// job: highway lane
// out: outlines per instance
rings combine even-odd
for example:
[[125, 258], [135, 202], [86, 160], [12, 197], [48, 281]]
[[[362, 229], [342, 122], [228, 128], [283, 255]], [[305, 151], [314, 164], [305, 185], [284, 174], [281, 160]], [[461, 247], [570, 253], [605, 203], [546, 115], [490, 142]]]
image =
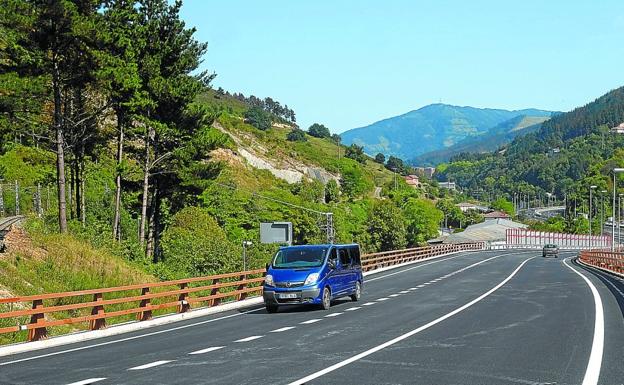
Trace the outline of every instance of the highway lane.
[[[174, 324], [141, 332], [0, 359], [0, 383], [29, 384], [69, 384], [91, 379], [90, 383], [129, 384], [218, 383], [288, 383], [320, 371], [448, 314], [492, 289], [527, 261], [508, 282], [476, 304], [403, 341], [315, 379], [311, 383], [497, 383], [581, 383], [590, 352], [594, 322], [592, 297], [585, 283], [558, 260], [534, 258], [536, 251], [523, 252], [494, 251], [464, 254], [369, 276], [361, 302], [340, 301], [328, 312], [293, 308], [271, 315], [259, 308], [246, 313], [232, 313]], [[607, 336], [621, 331], [613, 314], [613, 304], [605, 300]], [[605, 294], [611, 293], [596, 277], [591, 277]], [[613, 350], [608, 343], [605, 352]]]

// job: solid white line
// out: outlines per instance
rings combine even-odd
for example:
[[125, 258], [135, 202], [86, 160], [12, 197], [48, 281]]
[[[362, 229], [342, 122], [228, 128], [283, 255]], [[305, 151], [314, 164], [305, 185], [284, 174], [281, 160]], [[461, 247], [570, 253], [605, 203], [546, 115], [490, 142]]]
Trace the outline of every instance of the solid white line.
[[44, 354], [0, 363], [0, 367], [2, 366], [53, 356], [99, 347], [113, 344], [128, 341], [175, 331], [218, 321], [251, 313], [260, 311], [264, 311], [264, 307], [238, 313], [232, 314], [225, 316], [176, 327], [125, 338], [99, 343], [91, 345], [74, 348], [51, 353]]
[[171, 360], [159, 360], [161, 361], [157, 361], [150, 363], [134, 367], [127, 369], [128, 370], [142, 370], [158, 366], [166, 364], [172, 362]]
[[382, 297], [384, 298], [380, 298], [375, 301], [379, 301], [378, 302], [387, 300], [390, 298]]
[[595, 318], [594, 333], [592, 347], [587, 367], [582, 385], [594, 385], [598, 384], [603, 356], [604, 340], [604, 314], [602, 302], [599, 292], [594, 285], [586, 276], [579, 272], [571, 266], [564, 259], [564, 264], [585, 281], [589, 287], [592, 293], [595, 306]]
[[376, 303], [374, 302], [368, 302], [366, 303], [365, 303], [361, 306], [368, 306], [373, 305]]
[[336, 312], [338, 313], [333, 313], [325, 316], [326, 318], [339, 316], [340, 315], [344, 313], [341, 312]]
[[89, 378], [91, 379], [86, 379], [81, 381], [75, 382], [66, 385], [88, 385], [107, 379], [105, 378]]
[[305, 321], [299, 323], [301, 324], [310, 324], [315, 323], [321, 321], [321, 319], [310, 319], [312, 320], [309, 320]]
[[214, 347], [211, 347], [196, 351], [187, 354], [191, 355], [195, 355], [202, 354], [218, 350], [224, 348], [224, 346], [218, 346]]
[[235, 342], [239, 342], [237, 343], [243, 342], [247, 342], [255, 340], [264, 337], [260, 335], [255, 335], [257, 336], [252, 336], [241, 339], [234, 341]]
[[520, 264], [510, 275], [497, 285], [485, 293], [473, 300], [447, 314], [432, 321], [420, 327], [377, 346], [331, 366], [315, 373], [290, 383], [289, 385], [300, 385], [304, 384], [347, 365], [359, 360], [376, 352], [386, 348], [406, 339], [439, 323], [449, 318], [474, 305], [490, 295], [504, 285], [515, 276], [520, 269], [530, 260], [535, 257], [531, 257]]
[[362, 308], [360, 307], [355, 306], [357, 307], [352, 307], [345, 310], [346, 311], [352, 311], [357, 310]]
[[277, 333], [293, 329], [295, 328], [294, 326], [290, 326], [288, 327], [284, 327], [271, 331], [271, 333]]

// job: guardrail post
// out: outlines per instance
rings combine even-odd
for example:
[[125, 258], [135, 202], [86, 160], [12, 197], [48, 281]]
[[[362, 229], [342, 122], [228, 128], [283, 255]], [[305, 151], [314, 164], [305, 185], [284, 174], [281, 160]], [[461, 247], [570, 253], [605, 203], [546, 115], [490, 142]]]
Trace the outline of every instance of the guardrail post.
[[[145, 310], [140, 313], [137, 314], [137, 319], [140, 321], [144, 321], [148, 320], [152, 318], [152, 311], [150, 310]], [[139, 307], [144, 308], [151, 305], [151, 302], [149, 298], [141, 300]], [[146, 295], [150, 293], [150, 289], [151, 288], [147, 287], [142, 289], [141, 294], [142, 296]]]
[[[104, 328], [106, 325], [106, 320], [103, 318], [100, 318], [89, 321], [89, 330], [98, 330]], [[91, 315], [103, 316], [105, 312], [103, 305], [97, 305], [92, 308]], [[103, 301], [103, 293], [96, 293], [93, 297], [93, 301], [98, 302]]]
[[[237, 300], [239, 301], [244, 299], [247, 297], [247, 293], [239, 293], [237, 296]], [[242, 283], [237, 287], [237, 291], [239, 291], [245, 289], [247, 285], [246, 283]], [[247, 275], [241, 275], [239, 279], [241, 281], [247, 280], [246, 279]]]
[[[209, 305], [210, 306], [216, 306], [220, 304], [221, 300], [220, 298], [214, 298], [210, 300]], [[219, 293], [219, 289], [220, 288], [216, 287], [212, 289], [210, 295], [213, 296]], [[214, 278], [212, 282], [212, 285], [219, 283], [219, 278]]]
[[[28, 330], [28, 341], [37, 341], [43, 339], [47, 337], [47, 329], [42, 326], [40, 327], [36, 327]], [[41, 313], [36, 313], [31, 316], [30, 324], [33, 325], [41, 324], [45, 322], [45, 316], [43, 312]], [[34, 300], [32, 308], [35, 309], [39, 309], [43, 308], [43, 300]]]
[[[180, 301], [180, 305], [178, 307], [178, 313], [183, 313], [189, 311], [191, 307], [189, 303], [188, 302], [189, 294], [188, 292], [184, 292], [179, 295], [178, 301], [179, 300]], [[185, 282], [180, 284], [180, 289], [187, 289], [189, 284]]]

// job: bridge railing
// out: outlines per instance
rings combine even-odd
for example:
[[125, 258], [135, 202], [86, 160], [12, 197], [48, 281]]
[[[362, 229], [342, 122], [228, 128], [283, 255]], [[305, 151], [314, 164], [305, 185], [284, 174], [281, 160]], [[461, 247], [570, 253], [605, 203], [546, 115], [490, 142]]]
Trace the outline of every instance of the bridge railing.
[[484, 243], [467, 243], [463, 244], [446, 244], [400, 250], [383, 252], [364, 255], [362, 257], [362, 267], [364, 271], [368, 271], [395, 265], [424, 259], [436, 256], [460, 251], [481, 250], [484, 248]]
[[604, 250], [584, 250], [580, 252], [579, 257], [580, 261], [591, 266], [617, 274], [624, 277], [624, 251], [613, 252]]
[[[266, 272], [265, 268], [259, 269], [208, 276], [114, 287], [5, 298], [0, 298], [0, 334], [26, 331], [30, 342], [48, 337], [48, 328], [68, 325], [88, 323], [88, 330], [97, 330], [106, 327], [106, 320], [112, 318], [127, 320], [145, 321], [152, 318], [153, 312], [180, 313], [189, 312], [193, 306], [216, 306], [222, 302], [239, 301], [251, 296], [258, 296], [262, 294], [262, 286]], [[440, 245], [361, 255], [362, 269], [368, 271], [455, 252], [462, 251], [483, 249], [484, 243], [472, 243], [468, 244]]]

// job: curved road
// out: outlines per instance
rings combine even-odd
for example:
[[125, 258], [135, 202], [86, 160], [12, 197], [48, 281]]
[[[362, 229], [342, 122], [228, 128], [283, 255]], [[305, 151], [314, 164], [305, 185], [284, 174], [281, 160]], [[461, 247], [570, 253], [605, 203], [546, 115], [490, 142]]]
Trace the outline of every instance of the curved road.
[[367, 276], [362, 302], [337, 301], [328, 312], [299, 307], [285, 309], [276, 314], [268, 314], [260, 308], [185, 321], [139, 332], [23, 354], [0, 358], [0, 384], [291, 384], [597, 384], [623, 384], [624, 377], [624, 282], [609, 275], [580, 267], [567, 258], [542, 259], [537, 251], [489, 251], [459, 254]]

